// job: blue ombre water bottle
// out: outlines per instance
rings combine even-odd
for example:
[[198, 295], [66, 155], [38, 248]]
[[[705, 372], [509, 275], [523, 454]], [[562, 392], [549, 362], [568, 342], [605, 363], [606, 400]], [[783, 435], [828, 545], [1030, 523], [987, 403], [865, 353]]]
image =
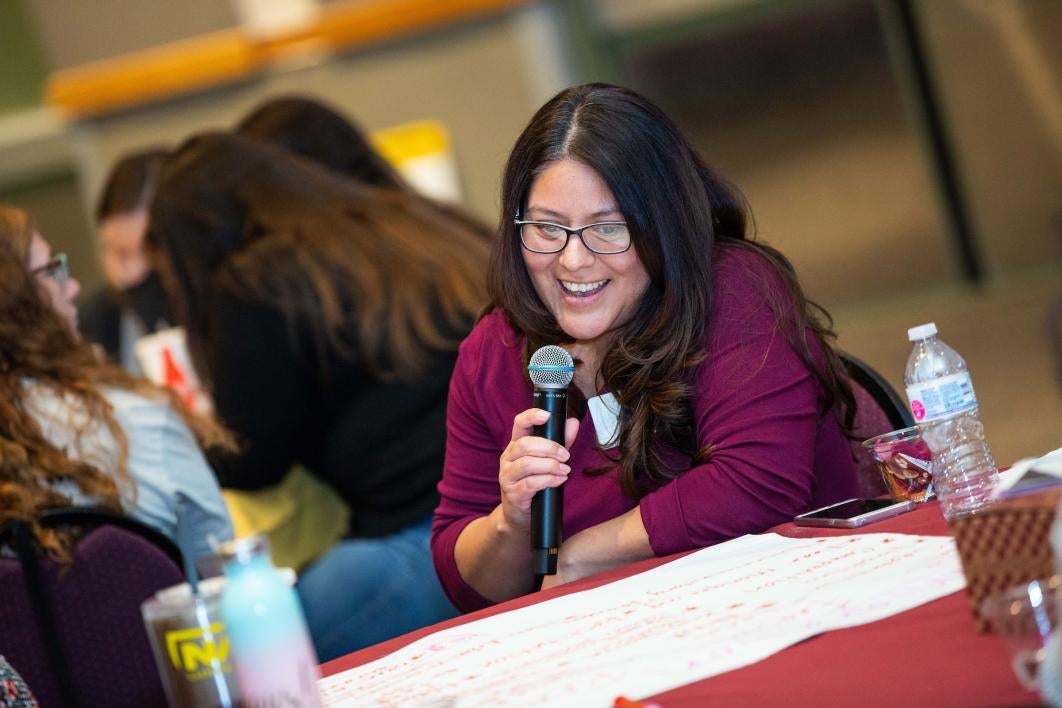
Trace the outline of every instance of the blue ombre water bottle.
[[298, 706], [302, 708], [316, 708], [322, 705], [317, 686], [318, 677], [317, 660], [307, 629], [301, 606], [294, 590], [272, 564], [267, 540], [260, 534], [223, 543], [218, 551], [225, 562], [226, 585], [221, 598], [220, 612], [228, 634], [237, 678], [243, 703], [249, 706]]

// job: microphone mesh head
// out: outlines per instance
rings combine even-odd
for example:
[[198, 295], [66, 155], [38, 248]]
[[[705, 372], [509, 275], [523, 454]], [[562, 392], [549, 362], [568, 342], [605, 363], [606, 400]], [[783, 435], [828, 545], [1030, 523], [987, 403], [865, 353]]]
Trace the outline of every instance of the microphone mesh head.
[[566, 388], [572, 381], [575, 369], [572, 357], [565, 349], [555, 345], [547, 345], [537, 350], [531, 357], [528, 368], [530, 378], [534, 386], [542, 388]]

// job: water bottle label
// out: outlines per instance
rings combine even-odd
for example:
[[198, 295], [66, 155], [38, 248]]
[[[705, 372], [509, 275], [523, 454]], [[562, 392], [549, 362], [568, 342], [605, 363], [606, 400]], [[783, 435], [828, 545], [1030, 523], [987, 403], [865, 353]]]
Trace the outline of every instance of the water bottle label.
[[962, 372], [936, 379], [932, 381], [908, 386], [906, 390], [912, 413], [916, 421], [920, 423], [946, 417], [977, 408], [977, 401], [969, 373]]

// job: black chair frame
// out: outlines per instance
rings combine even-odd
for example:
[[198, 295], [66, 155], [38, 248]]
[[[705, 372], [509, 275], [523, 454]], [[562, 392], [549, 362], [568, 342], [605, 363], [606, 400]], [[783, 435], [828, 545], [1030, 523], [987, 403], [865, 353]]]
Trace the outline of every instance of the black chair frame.
[[883, 410], [894, 430], [915, 426], [915, 421], [905, 402], [888, 382], [876, 371], [872, 367], [856, 357], [841, 351], [840, 356], [848, 376], [870, 394]]

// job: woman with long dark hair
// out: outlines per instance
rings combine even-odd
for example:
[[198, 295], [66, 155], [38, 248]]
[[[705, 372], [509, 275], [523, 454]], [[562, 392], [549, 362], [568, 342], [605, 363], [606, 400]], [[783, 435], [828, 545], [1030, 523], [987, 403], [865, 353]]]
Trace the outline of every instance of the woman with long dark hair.
[[22, 209], [0, 206], [0, 521], [11, 518], [33, 523], [43, 548], [60, 559], [69, 552], [71, 538], [35, 525], [41, 511], [71, 505], [101, 506], [132, 515], [172, 538], [190, 559], [212, 554], [210, 536], [219, 542], [232, 536], [232, 527], [216, 481], [199, 446], [231, 446], [226, 431], [189, 413], [174, 395], [99, 359], [93, 347], [79, 338], [73, 300], [79, 287], [63, 254], [54, 254]]
[[242, 443], [241, 454], [214, 459], [223, 486], [251, 491], [276, 484], [296, 462], [334, 488], [352, 509], [349, 535], [304, 572], [298, 586], [320, 659], [324, 660], [454, 614], [432, 570], [428, 539], [443, 459], [446, 389], [458, 345], [485, 302], [483, 281], [489, 248], [486, 237], [423, 199], [350, 181], [269, 144], [241, 135], [213, 134], [193, 138], [176, 151], [165, 167], [152, 211], [149, 237], [180, 322], [185, 326], [194, 364], [213, 396], [216, 413]]
[[[808, 509], [857, 495], [855, 467], [844, 429], [850, 424], [854, 401], [834, 350], [828, 316], [804, 297], [790, 263], [776, 250], [748, 238], [744, 203], [738, 193], [702, 161], [662, 110], [632, 91], [600, 83], [565, 89], [539, 110], [517, 141], [505, 170], [501, 224], [487, 284], [493, 307], [463, 344], [450, 388], [446, 463], [432, 539], [436, 568], [453, 602], [466, 611], [535, 590], [529, 545], [530, 505], [536, 491], [566, 483], [558, 575], [546, 576], [545, 584], [567, 581], [647, 557], [677, 552], [764, 530]], [[565, 447], [531, 433], [548, 415], [531, 407], [532, 389], [526, 373], [529, 355], [545, 344], [564, 346], [576, 361]]]
[[99, 236], [100, 258], [106, 282], [104, 286], [84, 298], [79, 309], [81, 334], [85, 338], [102, 346], [109, 355], [129, 372], [139, 375], [142, 371], [134, 350], [134, 344], [139, 338], [169, 326], [171, 318], [163, 290], [156, 274], [151, 267], [143, 243], [147, 227], [148, 211], [166, 152], [160, 148], [150, 148], [123, 156], [113, 165], [106, 178], [96, 205], [95, 216]]

